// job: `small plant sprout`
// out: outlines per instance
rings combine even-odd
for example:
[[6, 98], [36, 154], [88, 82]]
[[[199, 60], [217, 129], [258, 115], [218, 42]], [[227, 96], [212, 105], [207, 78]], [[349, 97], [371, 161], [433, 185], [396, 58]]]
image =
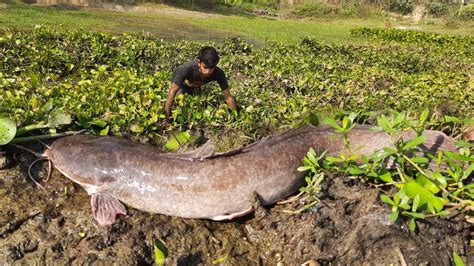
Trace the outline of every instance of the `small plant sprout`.
[[160, 266], [165, 264], [166, 259], [168, 255], [168, 249], [164, 241], [160, 239], [158, 239], [154, 241], [154, 251], [155, 265], [159, 265]]

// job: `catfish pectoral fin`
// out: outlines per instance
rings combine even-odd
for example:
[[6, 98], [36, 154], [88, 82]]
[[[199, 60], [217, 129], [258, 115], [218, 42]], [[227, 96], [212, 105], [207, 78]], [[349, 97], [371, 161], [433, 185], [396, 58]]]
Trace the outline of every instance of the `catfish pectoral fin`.
[[117, 215], [120, 214], [126, 215], [127, 213], [125, 208], [121, 202], [114, 196], [108, 193], [94, 193], [91, 198], [91, 202], [92, 210], [94, 217], [100, 225], [111, 225], [115, 220]]

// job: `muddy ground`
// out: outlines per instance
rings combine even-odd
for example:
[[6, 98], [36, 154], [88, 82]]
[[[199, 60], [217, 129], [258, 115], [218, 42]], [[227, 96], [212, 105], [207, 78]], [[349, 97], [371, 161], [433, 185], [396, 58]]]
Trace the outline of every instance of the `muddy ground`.
[[[474, 265], [474, 251], [469, 245], [473, 228], [459, 215], [444, 219], [429, 219], [418, 223], [418, 229], [415, 233], [409, 232], [407, 222], [403, 221], [392, 224], [389, 220], [390, 208], [380, 202], [377, 190], [362, 183], [345, 177], [339, 177], [326, 181], [321, 197], [326, 204], [317, 205], [304, 214], [294, 215], [282, 212], [282, 210], [295, 208], [298, 202], [267, 208], [254, 215], [230, 222], [217, 222], [206, 220], [185, 219], [144, 212], [129, 208], [129, 214], [120, 218], [115, 224], [109, 227], [101, 227], [95, 222], [91, 213], [90, 198], [83, 189], [56, 171], [47, 183], [42, 183], [48, 193], [40, 189], [27, 177], [27, 167], [35, 158], [28, 154], [17, 151], [13, 162], [0, 172], [0, 263], [5, 264], [96, 264], [113, 262], [119, 264], [154, 264], [153, 241], [160, 238], [168, 245], [169, 253], [167, 265], [207, 265], [220, 263], [227, 265], [297, 265], [312, 261], [313, 265], [361, 265], [453, 265], [452, 257], [453, 251], [459, 253], [467, 265]], [[47, 163], [32, 169], [39, 176], [46, 176]]]

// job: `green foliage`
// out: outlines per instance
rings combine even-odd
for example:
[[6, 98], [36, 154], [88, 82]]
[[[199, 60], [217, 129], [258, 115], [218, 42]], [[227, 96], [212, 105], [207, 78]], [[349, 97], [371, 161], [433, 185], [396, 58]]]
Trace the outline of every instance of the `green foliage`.
[[[242, 110], [238, 116], [229, 111], [216, 85], [205, 85], [201, 95], [182, 95], [176, 98], [172, 115], [174, 119], [170, 127], [183, 131], [203, 128], [215, 132], [235, 131], [251, 139], [258, 138], [280, 126], [295, 126], [315, 122], [313, 112], [341, 110], [356, 113], [368, 120], [377, 111], [388, 109], [421, 111], [428, 106], [431, 110], [438, 106], [449, 105], [449, 116], [428, 116], [426, 126], [456, 133], [463, 124], [464, 117], [472, 117], [474, 103], [471, 94], [472, 49], [459, 49], [471, 45], [470, 38], [453, 38], [445, 36], [424, 37], [411, 44], [409, 39], [416, 39], [417, 34], [396, 32], [391, 44], [382, 43], [371, 46], [328, 45], [309, 38], [293, 43], [268, 42], [257, 48], [243, 40], [234, 38], [221, 43], [175, 42], [170, 44], [148, 33], [115, 36], [83, 31], [59, 31], [41, 27], [29, 33], [7, 31], [0, 35], [0, 82], [1, 112], [7, 113], [21, 126], [41, 123], [48, 120], [51, 110], [62, 110], [73, 116], [74, 122], [68, 129], [85, 128], [101, 134], [154, 136], [163, 132], [160, 122], [164, 117], [162, 106], [169, 90], [171, 74], [175, 67], [194, 58], [203, 44], [215, 45], [221, 55], [220, 66], [230, 78], [231, 90]], [[370, 31], [363, 30], [358, 32], [370, 35]]]
[[[343, 172], [354, 176], [358, 176], [377, 186], [393, 186], [396, 192], [389, 196], [382, 193], [381, 200], [392, 207], [391, 221], [395, 222], [401, 215], [410, 219], [409, 226], [412, 231], [416, 229], [416, 219], [424, 219], [429, 216], [445, 216], [449, 211], [444, 207], [448, 205], [462, 209], [467, 206], [473, 207], [474, 203], [474, 187], [472, 183], [471, 175], [474, 169], [474, 156], [471, 152], [473, 145], [467, 142], [458, 143], [461, 147], [458, 153], [447, 151], [441, 151], [437, 154], [423, 154], [419, 148], [424, 142], [426, 137], [422, 136], [420, 130], [418, 137], [408, 140], [403, 140], [401, 132], [408, 127], [412, 128], [424, 124], [428, 116], [427, 111], [424, 111], [418, 121], [407, 120], [407, 113], [400, 113], [390, 118], [383, 116], [379, 117], [378, 122], [380, 127], [395, 139], [392, 147], [387, 147], [367, 157], [363, 156], [351, 151], [348, 141], [345, 142], [348, 154], [341, 153], [339, 157], [327, 157], [323, 159], [324, 153], [318, 157], [311, 148], [304, 160], [304, 165], [297, 170], [311, 172], [306, 178], [307, 185], [300, 190], [310, 195], [314, 194], [315, 189], [313, 184], [319, 185], [322, 180], [320, 176], [325, 172]], [[354, 120], [344, 116], [342, 126], [331, 120], [328, 124], [340, 132], [347, 133], [343, 128], [351, 129], [348, 121]]]
[[49, 112], [46, 123], [42, 121], [36, 124], [24, 126], [18, 129], [15, 121], [7, 117], [2, 117], [0, 113], [0, 145], [4, 145], [13, 142], [18, 142], [34, 140], [36, 137], [21, 137], [26, 133], [35, 130], [48, 129], [51, 134], [42, 135], [37, 138], [46, 139], [52, 137], [58, 137], [58, 136], [71, 134], [71, 132], [56, 134], [56, 129], [66, 125], [70, 125], [72, 121], [70, 115], [62, 110], [58, 109], [54, 109]]
[[372, 7], [361, 2], [353, 2], [349, 1], [338, 5], [331, 5], [324, 2], [318, 1], [313, 2], [298, 4], [291, 10], [291, 15], [296, 17], [315, 18], [365, 18], [381, 16], [379, 10], [374, 10]]
[[400, 13], [405, 15], [411, 13], [413, 9], [413, 2], [410, 0], [390, 0], [388, 4], [388, 10], [393, 12]]
[[189, 142], [195, 139], [191, 136], [189, 132], [176, 132], [170, 131], [170, 135], [164, 147], [168, 150], [173, 151], [175, 151], [180, 148], [180, 146]]
[[410, 30], [389, 29], [377, 28], [369, 28], [364, 27], [351, 30], [351, 36], [361, 36], [381, 41], [391, 41], [409, 44], [430, 45], [445, 49], [445, 52], [453, 52], [457, 50], [462, 53], [466, 53], [466, 57], [472, 55], [472, 50], [471, 48], [474, 43], [474, 38], [470, 36], [458, 36], [446, 35]]
[[428, 14], [434, 16], [440, 16], [447, 15], [450, 9], [450, 5], [445, 3], [437, 2], [431, 2], [426, 5], [427, 12]]
[[339, 6], [329, 5], [322, 2], [315, 2], [313, 3], [303, 4], [296, 6], [295, 10], [293, 12], [296, 16], [305, 17], [318, 17], [331, 16], [339, 14], [342, 10]]
[[466, 20], [474, 20], [474, 4], [469, 4], [465, 6], [461, 8], [461, 9], [458, 16], [459, 16], [459, 18]]

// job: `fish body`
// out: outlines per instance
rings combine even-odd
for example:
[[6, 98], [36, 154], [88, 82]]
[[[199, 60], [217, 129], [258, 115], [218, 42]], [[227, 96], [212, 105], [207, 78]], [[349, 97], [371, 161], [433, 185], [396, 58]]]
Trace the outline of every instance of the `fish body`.
[[[305, 126], [275, 135], [267, 137], [245, 147], [224, 153], [203, 153], [198, 151], [185, 154], [165, 153], [154, 147], [114, 137], [104, 136], [76, 135], [56, 140], [45, 153], [59, 171], [86, 189], [93, 197], [92, 202], [94, 214], [101, 224], [111, 224], [115, 219], [115, 214], [100, 214], [108, 211], [107, 206], [101, 211], [101, 205], [117, 205], [105, 199], [103, 203], [96, 198], [102, 194], [122, 202], [131, 207], [144, 211], [188, 218], [204, 218], [220, 220], [245, 214], [252, 210], [252, 204], [257, 193], [261, 204], [268, 205], [276, 202], [295, 192], [303, 185], [305, 173], [296, 171], [310, 147], [319, 154], [326, 150], [330, 156], [337, 156], [341, 152], [346, 151], [342, 135], [325, 126]], [[390, 136], [383, 132], [370, 130], [368, 126], [356, 126], [349, 133], [351, 148], [361, 154], [368, 155], [392, 143]], [[423, 149], [434, 152], [439, 149], [455, 150], [452, 140], [442, 133], [435, 131], [424, 131], [428, 138]], [[408, 131], [401, 134], [405, 138], [413, 138], [416, 133]], [[124, 213], [124, 208], [119, 207], [117, 213]], [[100, 215], [107, 218], [98, 219]]]

